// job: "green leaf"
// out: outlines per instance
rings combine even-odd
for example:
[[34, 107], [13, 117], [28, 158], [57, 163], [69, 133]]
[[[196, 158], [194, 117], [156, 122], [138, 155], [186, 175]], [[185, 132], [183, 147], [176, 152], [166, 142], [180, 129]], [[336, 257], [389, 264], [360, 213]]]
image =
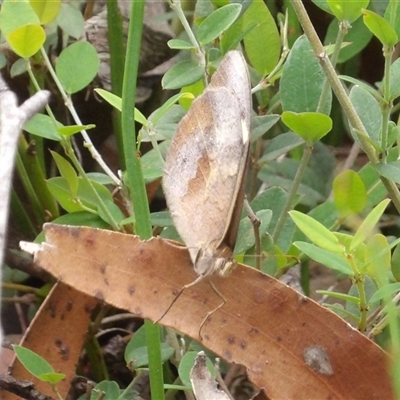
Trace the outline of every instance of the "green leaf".
[[326, 0], [332, 12], [336, 17], [340, 21], [346, 21], [351, 23], [361, 16], [362, 10], [368, 6], [369, 0]]
[[186, 93], [188, 95], [179, 99], [179, 105], [185, 109], [185, 110], [189, 110], [190, 107], [194, 99], [200, 95], [204, 90], [204, 83], [201, 79], [193, 84], [186, 86], [182, 87], [180, 92], [182, 93]]
[[26, 58], [33, 56], [41, 47], [46, 39], [46, 35], [43, 29], [40, 25], [28, 24], [20, 27], [10, 32], [7, 37], [7, 41], [10, 45], [14, 52], [20, 56]]
[[[251, 222], [250, 218], [246, 217], [240, 221], [234, 254], [241, 254], [243, 253], [255, 245], [254, 227], [252, 222]], [[255, 214], [259, 219], [261, 223], [259, 230], [261, 236], [266, 232], [271, 221], [272, 217], [272, 210], [266, 209], [255, 212]]]
[[[395, 30], [397, 34], [398, 38], [400, 35], [400, 8], [397, 3], [398, 2], [393, 2], [389, 4], [382, 3], [382, 5], [386, 8], [384, 12], [384, 17], [386, 21], [390, 21], [391, 25]], [[378, 14], [382, 15], [383, 13], [375, 7], [375, 11], [379, 13]], [[393, 16], [392, 14], [394, 11], [395, 15]]]
[[18, 345], [13, 345], [13, 348], [18, 359], [28, 372], [40, 380], [39, 376], [43, 374], [54, 373], [54, 371], [50, 364], [44, 359], [40, 356], [32, 351], [28, 349]]
[[[103, 89], [95, 89], [95, 92], [98, 94], [111, 105], [115, 108], [120, 111], [122, 110], [122, 98], [114, 94]], [[148, 123], [146, 117], [136, 108], [135, 107], [134, 117], [135, 121], [139, 123], [144, 126], [147, 126]]]
[[400, 245], [397, 245], [394, 250], [392, 254], [391, 261], [391, 268], [394, 278], [398, 281], [400, 281]]
[[67, 181], [72, 197], [75, 197], [77, 194], [79, 182], [78, 180], [78, 176], [75, 170], [69, 162], [64, 158], [54, 151], [50, 151], [56, 163], [57, 167], [60, 172], [61, 176]]
[[256, 22], [245, 30], [243, 30], [243, 18], [241, 17], [221, 36], [220, 43], [220, 47], [222, 54], [226, 54], [228, 51], [236, 49], [241, 41], [254, 29], [259, 25]]
[[[266, 115], [258, 116], [253, 117], [251, 121], [251, 141], [254, 142], [270, 130], [280, 119], [280, 115], [275, 114]], [[299, 137], [297, 135], [293, 135], [296, 139], [292, 138], [296, 141]]]
[[341, 256], [337, 254], [327, 250], [325, 250], [312, 244], [305, 242], [294, 242], [293, 244], [302, 252], [312, 259], [323, 265], [324, 265], [333, 270], [335, 270], [344, 274], [347, 276], [352, 276], [353, 272], [350, 266], [347, 262], [344, 256]]
[[345, 75], [339, 75], [338, 77], [342, 80], [352, 83], [354, 85], [359, 87], [363, 89], [369, 93], [379, 102], [383, 102], [385, 101], [383, 96], [379, 93], [377, 89], [361, 80]]
[[305, 140], [308, 145], [312, 145], [326, 135], [332, 128], [332, 121], [330, 117], [324, 114], [313, 112], [294, 113], [294, 112], [286, 111], [282, 113], [282, 120], [285, 124], [287, 126]]
[[338, 219], [339, 215], [332, 199], [328, 198], [325, 202], [320, 204], [309, 212], [308, 215], [319, 222], [323, 225], [329, 229], [334, 226]]
[[62, 135], [65, 136], [71, 136], [82, 131], [83, 130], [87, 130], [92, 129], [96, 127], [97, 126], [93, 124], [89, 124], [87, 125], [72, 125], [64, 126], [57, 128], [57, 132]]
[[347, 294], [329, 291], [330, 290], [316, 290], [316, 293], [323, 295], [328, 296], [349, 302], [351, 302], [355, 304], [358, 304], [360, 300], [359, 297], [353, 296]]
[[[178, 371], [179, 376], [185, 386], [192, 387], [190, 379], [190, 372], [194, 364], [194, 361], [198, 353], [195, 351], [188, 351], [182, 358], [179, 364]], [[206, 364], [214, 380], [216, 375], [214, 367], [209, 357], [207, 357]]]
[[377, 302], [381, 300], [386, 298], [388, 299], [394, 294], [400, 290], [400, 282], [395, 282], [397, 283], [392, 283], [385, 286], [376, 291], [371, 297], [369, 301], [371, 303]]
[[10, 71], [10, 76], [13, 78], [27, 72], [27, 68], [26, 61], [28, 61], [24, 58], [18, 58], [12, 65]]
[[184, 40], [178, 39], [172, 39], [167, 42], [168, 46], [172, 49], [185, 50], [191, 50], [196, 48], [194, 45]]
[[400, 58], [398, 58], [395, 62], [391, 64], [390, 69], [390, 100], [393, 100], [400, 96]]
[[[110, 229], [110, 225], [106, 224], [98, 215], [85, 211], [81, 211], [79, 212], [71, 213], [63, 215], [59, 217], [52, 221], [52, 223], [67, 225], [80, 226], [88, 226], [93, 228], [106, 229]], [[43, 240], [44, 242], [44, 237]]]
[[174, 226], [170, 213], [167, 211], [162, 211], [158, 212], [154, 212], [150, 214], [151, 224], [153, 226], [166, 227], [170, 227]]
[[125, 217], [120, 208], [112, 201], [108, 199], [106, 199], [102, 201], [107, 210], [110, 215], [110, 216], [105, 213], [102, 208], [98, 205], [97, 210], [99, 216], [107, 223], [111, 226], [113, 225], [113, 221], [114, 221], [118, 224], [120, 224], [125, 218]]
[[[186, 112], [181, 106], [177, 105], [173, 105], [167, 112], [158, 122], [156, 127], [149, 125], [143, 128], [139, 131], [141, 142], [145, 142], [164, 141], [172, 138], [176, 132], [177, 126], [180, 121], [184, 116]], [[159, 147], [163, 144], [161, 143], [157, 146]], [[150, 134], [152, 136], [150, 139]], [[151, 115], [148, 117], [151, 118]]]
[[376, 234], [367, 242], [366, 255], [366, 260], [369, 261], [365, 267], [364, 271], [376, 282], [378, 287], [382, 287], [388, 283], [388, 272], [391, 266], [391, 253], [389, 245], [387, 239], [384, 235], [380, 234]]
[[[338, 59], [338, 63], [343, 63], [349, 60], [362, 51], [368, 44], [372, 38], [372, 34], [365, 25], [361, 17], [352, 23], [352, 27], [346, 35], [345, 40], [351, 44], [345, 47], [342, 47], [339, 53]], [[333, 19], [329, 25], [324, 41], [325, 46], [335, 42], [338, 34], [339, 29], [339, 25], [337, 19]]]
[[351, 101], [366, 129], [370, 138], [375, 142], [380, 144], [380, 136], [382, 120], [382, 113], [378, 101], [367, 91], [363, 88], [358, 86], [354, 86], [351, 90], [349, 96]]
[[[142, 156], [141, 159], [142, 166], [144, 178], [146, 183], [150, 183], [161, 177], [162, 177], [164, 164], [159, 152], [155, 149], [152, 149]], [[166, 147], [169, 146], [169, 141], [164, 141], [157, 147], [160, 152], [165, 154]]]
[[[273, 216], [270, 225], [272, 227], [276, 226], [278, 220], [288, 196], [286, 191], [279, 187], [271, 187], [254, 198], [251, 203], [251, 208], [255, 212], [266, 209], [266, 204], [272, 212]], [[292, 237], [295, 226], [292, 220], [287, 219], [281, 234], [276, 244], [283, 252], [287, 252], [292, 243]]]
[[78, 39], [83, 35], [85, 22], [81, 12], [75, 4], [62, 2], [61, 6], [60, 11], [57, 18], [57, 22], [61, 29], [69, 35], [76, 39]]
[[320, 223], [307, 215], [294, 210], [289, 213], [291, 217], [299, 229], [316, 245], [328, 251], [336, 253], [344, 253], [344, 248], [339, 242], [338, 238], [330, 231], [326, 228]]
[[253, 1], [243, 15], [243, 20], [242, 31], [248, 31], [244, 38], [246, 54], [250, 62], [257, 71], [262, 75], [266, 75], [274, 69], [280, 57], [281, 45], [280, 36], [275, 22], [266, 4], [262, 1]]
[[98, 183], [102, 185], [112, 185], [114, 182], [109, 176], [103, 173], [97, 172], [89, 172], [85, 174], [90, 180]]
[[391, 26], [384, 18], [377, 14], [372, 11], [363, 9], [363, 19], [365, 24], [368, 28], [379, 40], [384, 46], [394, 46], [398, 41], [398, 37], [396, 32]]
[[[24, 125], [23, 129], [33, 135], [34, 135], [51, 140], [60, 141], [61, 137], [57, 130], [56, 126], [52, 118], [47, 115], [41, 114], [36, 114], [30, 119]], [[63, 125], [57, 121], [57, 122], [58, 127]]]
[[96, 75], [98, 71], [100, 63], [96, 50], [90, 43], [82, 41], [72, 44], [62, 51], [56, 62], [56, 73], [65, 91], [70, 94], [78, 92], [87, 86], [93, 79]]
[[359, 175], [354, 170], [346, 170], [339, 174], [333, 181], [333, 195], [335, 204], [342, 217], [346, 217], [350, 215], [360, 213], [364, 208], [366, 204], [367, 196], [365, 185]]
[[62, 373], [51, 372], [49, 373], [40, 374], [38, 377], [41, 381], [51, 383], [49, 384], [55, 385], [66, 377], [66, 375]]
[[165, 89], [178, 89], [184, 86], [190, 85], [196, 82], [204, 76], [205, 70], [204, 66], [200, 66], [192, 60], [185, 60], [175, 65], [166, 72], [162, 79], [162, 87]]
[[378, 173], [376, 168], [369, 163], [361, 168], [358, 172], [365, 185], [368, 194], [367, 203], [367, 207], [370, 208], [374, 207], [377, 204], [384, 198], [387, 196], [387, 192], [384, 186], [381, 181]]
[[240, 4], [235, 3], [233, 4], [229, 4], [218, 9], [213, 12], [205, 18], [199, 27], [197, 33], [197, 37], [201, 45], [205, 45], [212, 42], [213, 40], [217, 38], [226, 30], [232, 25], [239, 15], [241, 11], [242, 7]]
[[[128, 367], [132, 370], [149, 365], [148, 364], [148, 357], [146, 336], [145, 332], [145, 328], [143, 325], [135, 334], [126, 346], [124, 355], [125, 361]], [[169, 359], [174, 353], [174, 349], [166, 343], [161, 343], [161, 352], [162, 360], [165, 361]]]
[[[72, 197], [68, 183], [63, 177], [55, 177], [47, 180], [47, 185], [52, 195], [54, 196], [61, 206], [64, 209], [68, 212], [73, 213], [81, 211], [88, 211], [84, 207], [91, 209], [93, 213], [97, 214], [98, 200], [86, 183], [81, 177], [78, 178], [79, 184], [78, 192], [76, 198]], [[96, 182], [91, 182], [100, 197], [104, 201], [108, 200], [112, 201], [112, 197], [108, 189]], [[82, 205], [77, 202], [78, 199], [82, 204]]]
[[182, 99], [189, 99], [193, 100], [194, 96], [190, 93], [181, 92], [173, 96], [166, 101], [161, 107], [156, 110], [150, 115], [149, 120], [152, 123], [153, 127], [157, 127], [156, 126], [160, 120], [171, 108], [174, 104], [178, 102]]
[[99, 400], [101, 397], [101, 400], [120, 400], [120, 390], [118, 384], [114, 381], [102, 381], [97, 384], [93, 389], [90, 396], [90, 400]]
[[298, 135], [292, 132], [288, 132], [279, 135], [273, 138], [268, 144], [265, 152], [263, 156], [259, 159], [258, 163], [262, 164], [262, 163], [274, 160], [280, 156], [289, 152], [299, 146], [304, 144], [304, 140]]
[[29, 0], [30, 4], [38, 16], [42, 25], [47, 24], [53, 21], [58, 15], [60, 10], [61, 4], [61, 0]]
[[394, 162], [384, 163], [379, 163], [375, 165], [376, 170], [380, 175], [397, 183], [400, 184], [400, 161], [392, 161]]
[[212, 4], [216, 7], [221, 7], [226, 5], [229, 4], [229, 0], [211, 0]]
[[[7, 64], [7, 59], [3, 53], [0, 53], [0, 69], [4, 68]], [[15, 64], [14, 62], [13, 66]], [[26, 71], [26, 68], [25, 69]]]
[[324, 11], [331, 14], [332, 13], [327, 1], [328, 0], [312, 0], [313, 3], [318, 7]]
[[40, 21], [38, 17], [27, 0], [4, 0], [1, 5], [0, 16], [0, 27], [2, 32], [4, 36], [8, 36], [10, 32], [15, 30], [20, 27], [29, 24], [40, 25]]
[[[301, 36], [295, 42], [291, 50], [283, 68], [280, 84], [280, 92], [283, 111], [304, 112], [316, 112], [323, 87], [326, 78], [308, 40], [305, 36]], [[331, 92], [329, 92], [329, 96], [322, 112], [328, 115], [330, 113], [332, 98]]]
[[369, 237], [372, 236], [378, 222], [385, 210], [391, 199], [385, 199], [378, 204], [368, 215], [364, 220], [357, 230], [357, 231], [351, 243], [350, 250], [354, 250]]

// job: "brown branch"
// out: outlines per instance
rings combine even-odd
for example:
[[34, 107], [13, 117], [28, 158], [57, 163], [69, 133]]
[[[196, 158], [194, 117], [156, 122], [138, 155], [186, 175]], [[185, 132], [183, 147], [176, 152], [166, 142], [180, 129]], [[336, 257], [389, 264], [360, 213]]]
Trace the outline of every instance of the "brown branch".
[[46, 395], [36, 390], [33, 383], [27, 380], [22, 380], [16, 379], [10, 375], [0, 374], [0, 388], [4, 390], [17, 395], [23, 398], [29, 400], [54, 400], [53, 398]]

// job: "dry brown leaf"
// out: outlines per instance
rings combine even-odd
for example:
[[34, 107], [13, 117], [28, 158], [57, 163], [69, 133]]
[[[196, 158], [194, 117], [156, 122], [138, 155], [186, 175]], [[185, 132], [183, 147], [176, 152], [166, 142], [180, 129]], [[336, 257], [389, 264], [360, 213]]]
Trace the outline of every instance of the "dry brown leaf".
[[[208, 318], [202, 330], [202, 344], [227, 361], [244, 365], [253, 383], [264, 390], [270, 399], [394, 399], [388, 370], [389, 358], [383, 350], [336, 315], [273, 278], [240, 264], [227, 278], [212, 277], [214, 284], [227, 300], [225, 305]], [[65, 283], [86, 294], [133, 313], [140, 317], [156, 321], [169, 305], [181, 287], [196, 278], [187, 250], [174, 247], [158, 237], [144, 242], [133, 236], [103, 230], [45, 224], [46, 241], [36, 253], [35, 260], [43, 268]], [[204, 281], [184, 292], [160, 322], [199, 341], [199, 326], [208, 312], [220, 304], [221, 300], [211, 288], [208, 282]]]
[[[61, 282], [54, 286], [37, 313], [21, 341], [21, 345], [41, 355], [53, 368], [57, 372], [66, 374], [66, 379], [57, 384], [57, 388], [61, 395], [65, 398], [71, 385], [71, 381], [75, 374], [76, 367], [84, 342], [89, 324], [91, 312], [97, 303], [96, 299], [72, 288]], [[37, 390], [49, 396], [56, 397], [49, 384], [41, 381], [31, 375], [16, 358], [11, 366], [12, 375], [16, 378], [33, 382]], [[13, 400], [20, 398], [8, 392], [0, 391], [0, 399], [5, 400]]]

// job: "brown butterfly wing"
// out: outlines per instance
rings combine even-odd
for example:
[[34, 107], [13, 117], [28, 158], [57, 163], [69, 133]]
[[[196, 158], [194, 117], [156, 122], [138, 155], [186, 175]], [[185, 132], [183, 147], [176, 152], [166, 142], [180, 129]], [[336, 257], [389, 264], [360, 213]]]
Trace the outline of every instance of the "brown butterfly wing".
[[[225, 72], [217, 76], [201, 96], [193, 102], [191, 109], [182, 120], [172, 141], [166, 160], [163, 186], [168, 206], [177, 229], [189, 250], [194, 264], [199, 249], [216, 250], [225, 239], [230, 228], [233, 211], [242, 184], [248, 151], [250, 116], [246, 117], [251, 104], [250, 85], [245, 64], [243, 64], [244, 70], [238, 72], [245, 75], [246, 88], [242, 87], [244, 83], [228, 84], [229, 79], [236, 79]], [[232, 237], [229, 241], [233, 242], [236, 238], [238, 220]], [[240, 56], [235, 61], [245, 63], [240, 53], [235, 52]], [[248, 92], [247, 95], [235, 92], [241, 89]], [[248, 101], [241, 102], [246, 96]]]

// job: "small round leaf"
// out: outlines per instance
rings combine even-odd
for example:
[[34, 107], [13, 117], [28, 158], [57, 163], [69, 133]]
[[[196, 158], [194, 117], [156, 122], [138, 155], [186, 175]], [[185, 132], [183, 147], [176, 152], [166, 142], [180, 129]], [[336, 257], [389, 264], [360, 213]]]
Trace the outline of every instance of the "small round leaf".
[[38, 16], [42, 25], [47, 24], [53, 21], [58, 15], [60, 10], [61, 2], [60, 0], [29, 0], [30, 5]]
[[88, 85], [93, 79], [97, 73], [99, 68], [99, 59], [96, 51], [90, 43], [81, 41], [71, 45], [62, 51], [56, 63], [56, 73], [65, 91], [70, 94], [78, 92]]
[[368, 28], [379, 40], [383, 45], [388, 46], [394, 46], [398, 41], [398, 37], [396, 32], [387, 20], [379, 15], [369, 10], [363, 10], [363, 18], [365, 24]]
[[289, 111], [285, 111], [282, 115], [282, 121], [292, 130], [305, 140], [307, 144], [311, 145], [319, 140], [327, 134], [332, 128], [332, 121], [330, 117], [321, 113], [311, 112], [297, 113]]
[[162, 85], [164, 89], [178, 89], [192, 84], [196, 82], [202, 78], [205, 72], [205, 68], [199, 65], [191, 60], [187, 60], [179, 63], [175, 65], [167, 71], [162, 80]]
[[27, 24], [20, 27], [14, 30], [7, 35], [7, 40], [14, 52], [20, 56], [26, 58], [33, 56], [41, 47], [45, 41], [46, 35], [43, 29], [40, 25], [31, 24]]
[[38, 378], [43, 374], [54, 373], [54, 371], [50, 364], [43, 358], [37, 354], [32, 351], [28, 349], [18, 345], [14, 345], [13, 348], [17, 357], [23, 366], [34, 376]]
[[363, 9], [368, 6], [369, 0], [326, 0], [332, 12], [336, 17], [340, 21], [347, 21], [351, 23], [361, 16], [362, 10]]
[[360, 213], [365, 207], [367, 196], [365, 185], [359, 175], [354, 170], [346, 170], [336, 177], [333, 182], [333, 191], [334, 201], [337, 208], [342, 216], [346, 217], [349, 215]]
[[216, 10], [212, 13], [206, 18], [204, 20], [199, 27], [197, 35], [199, 42], [203, 45], [207, 44], [211, 42], [217, 38], [233, 24], [239, 15], [241, 11], [242, 6], [236, 3], [234, 4], [229, 4], [220, 8]]

